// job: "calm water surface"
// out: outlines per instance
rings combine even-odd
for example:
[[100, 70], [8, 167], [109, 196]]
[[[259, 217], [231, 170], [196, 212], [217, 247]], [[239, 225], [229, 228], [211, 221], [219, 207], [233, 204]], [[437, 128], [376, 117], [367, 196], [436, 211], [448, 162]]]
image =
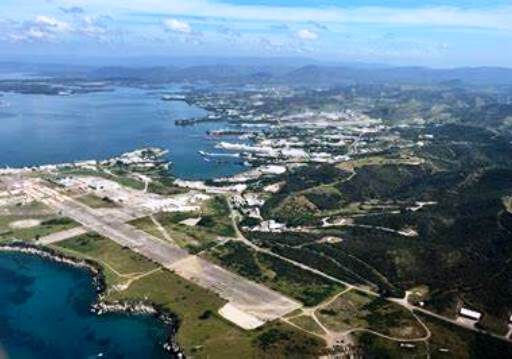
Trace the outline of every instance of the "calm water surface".
[[194, 106], [190, 106], [183, 102], [171, 102], [161, 101], [161, 92], [130, 88], [116, 88], [115, 91], [65, 96], [30, 95], [5, 93], [0, 98], [0, 167], [7, 166], [13, 167], [66, 162], [88, 159], [102, 159], [144, 146], [159, 146], [170, 150], [169, 158], [173, 163], [173, 173], [180, 177], [192, 179], [203, 179], [234, 174], [242, 170], [241, 166], [233, 161], [227, 163], [205, 162], [197, 151], [220, 152], [214, 149], [215, 142], [206, 136], [206, 130], [224, 128], [226, 123], [204, 123], [187, 127], [175, 126], [174, 121], [178, 119], [195, 117], [205, 114], [204, 110]]
[[144, 316], [131, 316], [119, 314], [97, 316], [88, 311], [95, 298], [91, 276], [87, 271], [56, 263], [33, 256], [13, 253], [1, 253], [0, 258], [0, 358], [6, 357], [14, 359], [35, 358], [96, 358], [101, 352], [104, 358], [166, 358], [162, 345], [166, 338], [166, 331], [163, 324], [156, 319]]

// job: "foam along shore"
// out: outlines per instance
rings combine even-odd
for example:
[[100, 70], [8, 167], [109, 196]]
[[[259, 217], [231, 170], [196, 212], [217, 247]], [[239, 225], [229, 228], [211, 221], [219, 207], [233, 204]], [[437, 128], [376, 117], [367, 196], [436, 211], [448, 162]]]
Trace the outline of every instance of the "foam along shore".
[[64, 255], [50, 248], [32, 245], [22, 242], [14, 242], [6, 244], [0, 244], [0, 252], [13, 252], [37, 256], [43, 259], [87, 270], [91, 274], [94, 288], [97, 294], [97, 301], [91, 305], [91, 312], [100, 315], [108, 313], [118, 313], [134, 315], [149, 315], [163, 322], [169, 333], [166, 341], [163, 345], [163, 349], [167, 352], [171, 358], [183, 358], [184, 354], [175, 339], [178, 321], [177, 317], [173, 314], [152, 303], [136, 301], [132, 302], [105, 302], [104, 297], [106, 286], [102, 268], [94, 261]]

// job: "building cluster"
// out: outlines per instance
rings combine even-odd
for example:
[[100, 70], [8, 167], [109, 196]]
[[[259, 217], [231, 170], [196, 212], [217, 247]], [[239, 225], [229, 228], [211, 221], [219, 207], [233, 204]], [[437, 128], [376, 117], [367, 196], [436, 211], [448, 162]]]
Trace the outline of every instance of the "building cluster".
[[135, 171], [145, 171], [157, 169], [167, 169], [170, 163], [163, 159], [168, 151], [158, 148], [143, 148], [130, 152], [124, 153], [118, 156], [102, 161], [92, 160], [88, 160], [65, 163], [57, 164], [50, 164], [35, 166], [28, 166], [20, 168], [10, 168], [0, 169], [0, 175], [6, 175], [27, 174], [33, 172], [56, 172], [62, 170], [90, 170], [109, 169], [120, 166]]
[[266, 201], [257, 193], [248, 192], [246, 193], [231, 196], [230, 200], [233, 208], [246, 217], [262, 220], [260, 212], [260, 208]]
[[132, 170], [136, 171], [140, 171], [156, 169], [167, 169], [169, 165], [169, 161], [163, 160], [168, 151], [166, 150], [154, 147], [149, 147], [135, 150], [130, 152], [124, 153], [119, 156], [108, 159], [100, 162], [99, 165], [103, 167], [110, 167], [121, 166], [128, 167]]
[[87, 176], [69, 176], [58, 178], [55, 182], [67, 189], [75, 192], [81, 194], [91, 193], [100, 198], [105, 198], [114, 203], [122, 204], [123, 206], [132, 208], [137, 211], [152, 213], [161, 212], [190, 212], [200, 210], [202, 202], [211, 197], [203, 193], [194, 191], [169, 197], [130, 188], [111, 180], [99, 177]]
[[[377, 121], [363, 115], [356, 121], [345, 122], [345, 115], [336, 120], [332, 113], [327, 124], [323, 118], [308, 112], [308, 117], [301, 116], [299, 120], [275, 124], [262, 131], [239, 137], [239, 141], [221, 141], [215, 146], [219, 149], [230, 153], [234, 153], [246, 163], [253, 164], [326, 163], [337, 163], [349, 160], [354, 156], [380, 153], [394, 147], [403, 147], [414, 146], [413, 142], [404, 140], [391, 129]], [[351, 118], [355, 115], [351, 112]]]
[[294, 89], [283, 86], [279, 87], [266, 86], [261, 88], [251, 87], [239, 89], [225, 89], [217, 91], [197, 90], [185, 94], [185, 101], [203, 108], [210, 112], [204, 119], [228, 121], [228, 128], [209, 132], [211, 136], [217, 139], [222, 138], [216, 146], [221, 152], [216, 154], [201, 153], [208, 162], [214, 157], [230, 155], [236, 160], [247, 165], [303, 163], [339, 163], [360, 155], [378, 154], [393, 148], [411, 148], [424, 145], [433, 139], [433, 135], [424, 135], [414, 141], [403, 139], [398, 131], [384, 124], [380, 118], [373, 118], [359, 109], [368, 107], [343, 101], [340, 92], [319, 90]]

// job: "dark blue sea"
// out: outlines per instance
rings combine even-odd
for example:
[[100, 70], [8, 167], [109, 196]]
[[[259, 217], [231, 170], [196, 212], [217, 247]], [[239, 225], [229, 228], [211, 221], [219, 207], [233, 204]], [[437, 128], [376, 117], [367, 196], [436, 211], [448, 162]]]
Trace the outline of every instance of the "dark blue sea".
[[206, 114], [205, 110], [179, 102], [161, 101], [162, 92], [177, 90], [177, 85], [161, 90], [152, 90], [118, 87], [113, 91], [63, 96], [57, 96], [5, 93], [0, 96], [0, 167], [8, 166], [13, 167], [70, 162], [75, 160], [102, 159], [144, 146], [159, 146], [169, 150], [168, 159], [173, 162], [172, 172], [179, 177], [190, 179], [205, 179], [237, 173], [243, 169], [235, 160], [220, 163], [215, 161], [206, 162], [198, 153], [199, 149], [208, 152], [220, 152], [214, 149], [215, 141], [206, 135], [207, 130], [226, 128], [226, 123], [203, 123], [185, 127], [175, 125], [175, 120], [195, 117]]
[[35, 256], [13, 253], [1, 253], [0, 258], [0, 358], [22, 359], [27, 358], [46, 358], [50, 359], [67, 358], [163, 358], [167, 356], [162, 347], [167, 335], [164, 324], [153, 318], [145, 316], [130, 316], [121, 314], [93, 315], [89, 310], [95, 298], [91, 275], [85, 270], [45, 260]]

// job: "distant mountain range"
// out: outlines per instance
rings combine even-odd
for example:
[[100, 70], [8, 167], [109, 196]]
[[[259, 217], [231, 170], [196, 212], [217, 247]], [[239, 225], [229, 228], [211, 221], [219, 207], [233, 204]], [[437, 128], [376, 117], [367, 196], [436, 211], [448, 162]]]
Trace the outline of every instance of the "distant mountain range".
[[464, 68], [446, 69], [435, 69], [420, 67], [401, 67], [357, 69], [346, 67], [332, 67], [306, 66], [293, 71], [286, 75], [287, 80], [292, 81], [299, 81], [312, 84], [341, 84], [349, 82], [358, 83], [416, 83], [420, 84], [459, 83], [489, 85], [512, 85], [512, 69], [492, 67]]
[[273, 84], [286, 84], [300, 86], [333, 86], [351, 84], [382, 84], [386, 83], [401, 84], [439, 84], [462, 85], [512, 85], [512, 68], [486, 67], [469, 67], [449, 69], [435, 69], [424, 67], [394, 67], [382, 65], [349, 64], [339, 65], [327, 65], [321, 64], [303, 65], [303, 61], [268, 60], [248, 59], [241, 62], [225, 61], [214, 64], [200, 64], [192, 66], [182, 66], [173, 64], [172, 66], [119, 66], [97, 67], [81, 65], [0, 63], [0, 71], [34, 72], [46, 76], [83, 78], [98, 80], [121, 80], [155, 82], [196, 82], [201, 81], [218, 83], [239, 84], [243, 83], [252, 84], [264, 83]]
[[98, 69], [90, 72], [89, 76], [100, 78], [127, 78], [144, 80], [167, 81], [201, 81], [235, 83], [280, 83], [303, 86], [329, 86], [349, 84], [391, 83], [406, 84], [463, 84], [486, 85], [512, 85], [512, 69], [489, 67], [444, 69], [434, 69], [418, 67], [362, 68], [342, 66], [330, 66], [308, 65], [293, 69], [283, 65], [264, 66], [246, 65], [203, 65], [183, 68], [169, 67], [135, 68], [111, 67]]

